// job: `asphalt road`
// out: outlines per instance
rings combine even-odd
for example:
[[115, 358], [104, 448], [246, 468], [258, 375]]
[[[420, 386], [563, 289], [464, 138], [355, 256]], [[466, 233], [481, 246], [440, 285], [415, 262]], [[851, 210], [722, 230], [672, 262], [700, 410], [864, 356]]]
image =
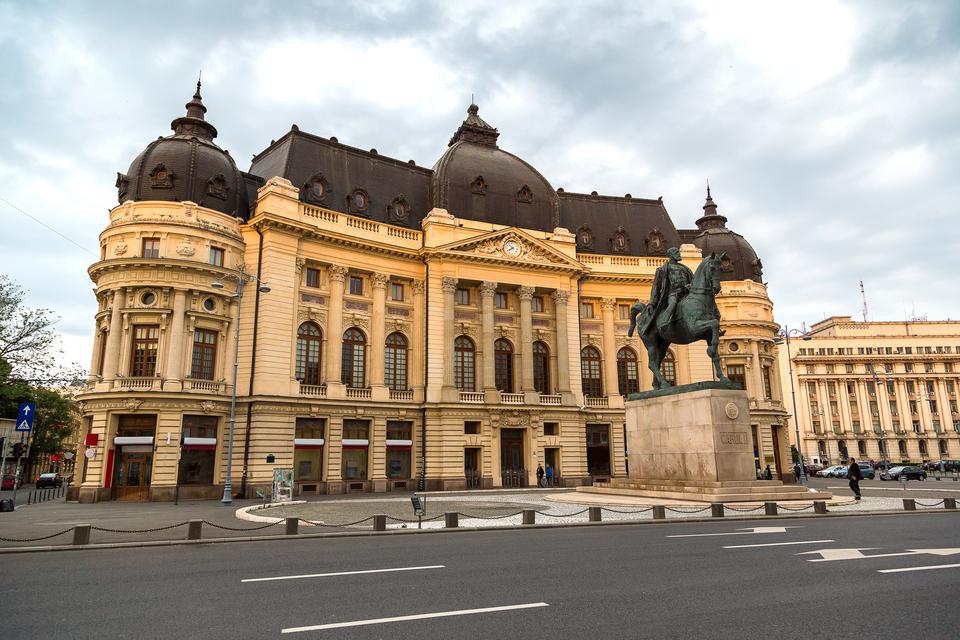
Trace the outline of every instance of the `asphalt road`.
[[[399, 638], [804, 638], [922, 637], [926, 640], [956, 638], [960, 632], [960, 612], [955, 601], [960, 589], [960, 555], [917, 554], [907, 550], [960, 547], [960, 514], [942, 513], [922, 515], [638, 525], [449, 533], [0, 555], [0, 634], [4, 639], [25, 638]], [[862, 551], [832, 551], [837, 560], [810, 562], [823, 556], [801, 552], [854, 548]], [[377, 620], [377, 624], [294, 631], [290, 629]], [[298, 575], [400, 569], [406, 570], [288, 579]], [[884, 573], [879, 570], [937, 566], [954, 565], [940, 569]], [[741, 532], [752, 527], [774, 527], [763, 534]], [[405, 620], [381, 620], [413, 615], [434, 617]], [[287, 579], [251, 582], [241, 580], [278, 577]], [[872, 558], [857, 555], [899, 554]]]
[[[882, 481], [878, 477], [873, 480], [862, 480], [860, 486], [862, 495], [872, 497], [901, 497], [925, 499], [940, 499], [944, 497], [954, 497], [960, 499], [960, 481], [954, 482], [952, 478], [936, 481], [932, 476], [924, 481], [911, 480], [906, 483], [906, 490], [899, 482], [889, 481]], [[809, 478], [808, 483], [811, 488], [830, 491], [837, 496], [845, 497], [852, 496], [847, 480], [840, 478]]]

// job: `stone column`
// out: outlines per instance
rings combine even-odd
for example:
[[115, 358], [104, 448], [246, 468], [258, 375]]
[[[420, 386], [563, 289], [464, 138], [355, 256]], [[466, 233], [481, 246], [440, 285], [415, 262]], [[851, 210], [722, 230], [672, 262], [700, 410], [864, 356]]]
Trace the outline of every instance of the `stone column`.
[[603, 356], [604, 384], [607, 397], [619, 397], [619, 389], [617, 371], [615, 328], [614, 323], [614, 312], [616, 308], [616, 299], [610, 298], [601, 299], [603, 335], [602, 333]]
[[532, 319], [532, 298], [535, 291], [534, 287], [528, 286], [521, 286], [518, 290], [520, 305], [520, 342], [521, 366], [521, 389], [525, 396], [525, 402], [531, 404], [539, 404], [539, 396], [534, 387], [532, 347], [533, 342]]
[[184, 340], [185, 336], [184, 327], [186, 299], [186, 292], [182, 290], [175, 290], [170, 329], [167, 333], [167, 349], [168, 357], [163, 384], [163, 391], [180, 391], [183, 387], [182, 381], [184, 377], [183, 355], [185, 348]]
[[408, 374], [410, 385], [415, 391], [419, 389], [420, 401], [422, 401], [422, 396], [425, 383], [423, 375], [424, 371], [424, 345], [425, 315], [426, 311], [424, 303], [425, 285], [424, 281], [414, 281], [412, 285], [413, 297], [413, 319], [411, 331], [411, 350], [408, 362]]
[[124, 288], [118, 288], [113, 295], [110, 325], [104, 355], [103, 380], [115, 380], [119, 371], [119, 360], [121, 347], [122, 327], [122, 307], [124, 303], [125, 293]]
[[480, 284], [481, 306], [481, 338], [482, 344], [479, 349], [483, 351], [482, 370], [482, 388], [485, 394], [485, 402], [490, 403], [499, 403], [499, 392], [496, 388], [495, 383], [494, 336], [494, 300], [497, 283], [486, 281]]
[[341, 382], [341, 363], [340, 352], [342, 340], [342, 316], [344, 289], [344, 281], [348, 271], [346, 267], [334, 265], [329, 268], [330, 297], [328, 307], [327, 325], [326, 329], [328, 354], [326, 360], [326, 381], [328, 397], [345, 397], [345, 389]]
[[369, 383], [372, 389], [372, 399], [386, 400], [390, 397], [384, 383], [385, 371], [385, 345], [386, 287], [390, 277], [386, 274], [380, 273], [375, 273], [370, 277], [373, 288], [373, 304], [369, 344], [368, 346], [369, 352], [370, 372]]
[[[444, 349], [453, 354], [455, 337], [454, 332], [455, 298], [458, 282], [456, 278], [446, 276], [441, 279], [443, 294], [443, 325]], [[453, 357], [446, 359], [443, 365], [443, 387], [442, 394], [445, 400], [458, 400], [459, 396], [455, 387]]]
[[[754, 388], [753, 399], [758, 401], [762, 401], [766, 400], [764, 392], [764, 388], [762, 378], [761, 362], [759, 352], [759, 344], [757, 340], [750, 340], [751, 356], [751, 361], [753, 372], [753, 390]], [[772, 393], [772, 385], [771, 387], [771, 395]]]
[[567, 317], [568, 309], [569, 291], [557, 289], [552, 293], [555, 304], [555, 308], [557, 363], [557, 388], [563, 398], [562, 403], [567, 404], [573, 404], [574, 400], [571, 390], [570, 375], [570, 363], [568, 337]]

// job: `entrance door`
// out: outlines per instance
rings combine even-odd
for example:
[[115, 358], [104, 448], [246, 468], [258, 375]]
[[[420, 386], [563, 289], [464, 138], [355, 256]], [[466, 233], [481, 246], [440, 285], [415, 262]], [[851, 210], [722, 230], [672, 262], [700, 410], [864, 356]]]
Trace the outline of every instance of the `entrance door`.
[[501, 445], [501, 470], [504, 486], [526, 486], [526, 472], [523, 466], [524, 457], [523, 446], [524, 429], [500, 429]]
[[780, 431], [783, 427], [772, 426], [771, 428], [775, 461], [775, 470], [777, 475], [781, 478], [783, 477], [781, 457], [780, 440]]
[[143, 501], [148, 499], [151, 473], [152, 469], [152, 453], [121, 453], [120, 462], [117, 468], [116, 490], [118, 500]]
[[464, 468], [465, 476], [468, 488], [480, 488], [482, 482], [481, 478], [480, 457], [480, 448], [472, 447], [468, 447], [464, 449]]
[[588, 472], [590, 476], [610, 476], [610, 469], [609, 424], [596, 425], [588, 424], [586, 428], [586, 441]]

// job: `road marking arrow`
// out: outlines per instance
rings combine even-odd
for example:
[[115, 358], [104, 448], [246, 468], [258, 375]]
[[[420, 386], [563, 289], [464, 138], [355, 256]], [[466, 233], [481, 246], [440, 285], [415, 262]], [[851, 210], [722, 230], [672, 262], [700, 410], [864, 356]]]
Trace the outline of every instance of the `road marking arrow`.
[[842, 548], [840, 549], [827, 549], [798, 553], [798, 555], [820, 554], [820, 558], [806, 559], [811, 562], [821, 562], [866, 559], [907, 556], [925, 554], [943, 556], [960, 554], [960, 549], [945, 548], [941, 549], [915, 549], [892, 553], [865, 555], [861, 551], [874, 550], [878, 548]]
[[738, 535], [766, 534], [773, 533], [785, 533], [787, 529], [798, 528], [800, 527], [753, 527], [755, 528], [742, 529], [732, 532], [710, 533], [692, 534], [670, 535], [665, 537], [672, 538], [699, 537], [721, 536]]

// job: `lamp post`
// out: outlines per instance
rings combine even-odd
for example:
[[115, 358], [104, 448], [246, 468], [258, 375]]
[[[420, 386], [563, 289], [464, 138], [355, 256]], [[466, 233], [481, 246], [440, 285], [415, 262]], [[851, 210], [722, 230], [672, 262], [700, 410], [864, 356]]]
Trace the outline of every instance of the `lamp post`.
[[795, 431], [797, 442], [797, 448], [800, 459], [800, 471], [798, 479], [800, 484], [806, 484], [807, 480], [799, 426], [799, 421], [796, 400], [794, 379], [792, 365], [792, 356], [790, 348], [790, 339], [791, 335], [801, 335], [803, 340], [811, 340], [810, 336], [804, 332], [796, 329], [790, 330], [785, 324], [778, 334], [784, 341], [786, 345], [788, 358], [788, 368], [790, 381]]
[[[232, 467], [236, 409], [239, 350], [240, 317], [244, 283], [256, 280], [259, 284], [258, 290], [265, 293], [269, 292], [270, 288], [252, 274], [246, 274], [242, 263], [235, 273], [228, 273], [227, 276], [237, 282], [237, 292], [232, 296], [236, 301], [237, 308], [235, 321], [233, 381], [228, 438], [228, 445], [227, 462], [223, 493], [222, 504], [227, 505], [232, 504]], [[216, 289], [224, 289], [224, 284], [215, 280], [210, 286]]]

